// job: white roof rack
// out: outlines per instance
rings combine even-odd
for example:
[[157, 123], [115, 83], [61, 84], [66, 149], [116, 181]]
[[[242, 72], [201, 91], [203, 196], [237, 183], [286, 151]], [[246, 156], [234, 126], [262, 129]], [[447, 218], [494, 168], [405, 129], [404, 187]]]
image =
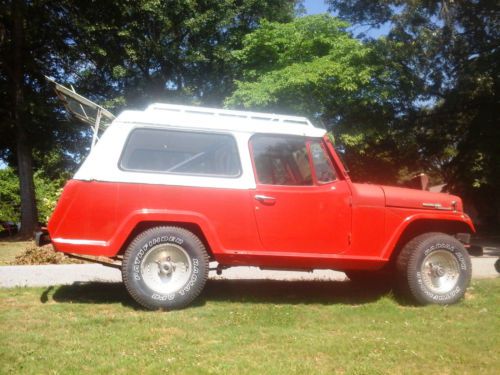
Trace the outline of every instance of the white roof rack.
[[115, 119], [114, 124], [140, 124], [159, 127], [195, 129], [200, 130], [226, 131], [244, 133], [263, 133], [296, 135], [314, 137], [321, 137], [326, 133], [326, 129], [315, 127], [307, 118], [303, 117], [244, 111], [240, 111], [201, 107], [156, 103], [151, 105], [144, 111], [124, 111]]
[[182, 113], [198, 115], [207, 115], [228, 117], [243, 118], [250, 120], [269, 121], [309, 126], [314, 127], [307, 118], [303, 117], [284, 115], [257, 112], [243, 111], [219, 109], [203, 107], [168, 104], [156, 103], [147, 107], [146, 112], [167, 111], [178, 113]]

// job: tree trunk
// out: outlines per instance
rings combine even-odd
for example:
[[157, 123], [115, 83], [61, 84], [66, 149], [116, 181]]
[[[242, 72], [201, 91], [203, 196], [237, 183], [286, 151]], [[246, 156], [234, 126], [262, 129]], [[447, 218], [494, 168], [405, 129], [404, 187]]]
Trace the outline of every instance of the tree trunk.
[[13, 101], [12, 116], [16, 131], [16, 141], [17, 167], [20, 184], [21, 206], [21, 226], [19, 236], [25, 238], [32, 237], [37, 224], [37, 213], [33, 178], [32, 157], [32, 151], [29, 140], [23, 117], [24, 97], [23, 93], [24, 77], [24, 57], [23, 50], [24, 46], [23, 13], [23, 4], [21, 0], [13, 0], [12, 5], [12, 16], [13, 20], [12, 39], [12, 63], [12, 89]]

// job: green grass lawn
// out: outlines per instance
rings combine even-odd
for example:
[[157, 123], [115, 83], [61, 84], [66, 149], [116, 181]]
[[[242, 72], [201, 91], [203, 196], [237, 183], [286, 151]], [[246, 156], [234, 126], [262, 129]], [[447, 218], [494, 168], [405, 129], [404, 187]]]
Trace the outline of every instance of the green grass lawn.
[[171, 312], [151, 312], [140, 309], [129, 297], [121, 284], [90, 284], [45, 288], [0, 289], [0, 373], [66, 374], [95, 373], [139, 373], [286, 374], [347, 373], [351, 374], [406, 373], [447, 374], [497, 374], [500, 367], [500, 334], [499, 297], [500, 279], [474, 281], [465, 301], [457, 305], [446, 307], [435, 306], [417, 307], [401, 305], [380, 287], [356, 286], [346, 282], [210, 281], [195, 305], [184, 310]]
[[14, 261], [15, 257], [23, 253], [26, 248], [34, 245], [34, 241], [10, 241], [5, 239], [0, 242], [0, 265], [4, 265]]

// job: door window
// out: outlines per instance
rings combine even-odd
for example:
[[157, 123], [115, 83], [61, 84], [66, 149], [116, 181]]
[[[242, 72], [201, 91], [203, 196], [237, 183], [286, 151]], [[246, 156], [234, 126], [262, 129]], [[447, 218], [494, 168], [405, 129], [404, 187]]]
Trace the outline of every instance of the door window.
[[[251, 140], [254, 162], [257, 175], [257, 179], [260, 184], [281, 185], [297, 185], [302, 186], [313, 185], [313, 174], [317, 184], [324, 184], [334, 181], [337, 177], [332, 163], [328, 156], [324, 147], [320, 140], [308, 140], [302, 137], [270, 135], [255, 135]], [[310, 169], [314, 167], [314, 174]]]
[[299, 137], [292, 137], [269, 135], [257, 135], [251, 138], [251, 143], [258, 182], [262, 184], [283, 185], [313, 185], [313, 181], [309, 159], [307, 150], [306, 139]]
[[321, 142], [317, 141], [310, 141], [310, 150], [314, 167], [316, 178], [319, 184], [323, 184], [331, 182], [336, 180], [336, 175], [335, 170], [330, 159], [326, 153], [324, 146]]

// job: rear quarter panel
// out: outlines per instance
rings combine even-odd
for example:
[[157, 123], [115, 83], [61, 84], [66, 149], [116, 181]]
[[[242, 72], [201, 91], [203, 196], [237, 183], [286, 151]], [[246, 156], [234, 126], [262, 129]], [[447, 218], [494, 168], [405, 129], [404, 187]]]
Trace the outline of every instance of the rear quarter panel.
[[247, 190], [211, 188], [179, 187], [175, 186], [71, 180], [66, 186], [48, 227], [53, 243], [58, 251], [95, 255], [112, 256], [117, 254], [135, 226], [142, 221], [179, 222], [194, 223], [200, 227], [207, 239], [214, 253], [223, 253], [227, 249], [258, 249], [260, 244], [256, 235], [257, 231]]

